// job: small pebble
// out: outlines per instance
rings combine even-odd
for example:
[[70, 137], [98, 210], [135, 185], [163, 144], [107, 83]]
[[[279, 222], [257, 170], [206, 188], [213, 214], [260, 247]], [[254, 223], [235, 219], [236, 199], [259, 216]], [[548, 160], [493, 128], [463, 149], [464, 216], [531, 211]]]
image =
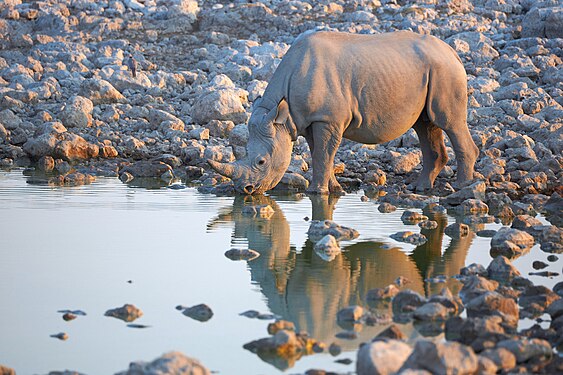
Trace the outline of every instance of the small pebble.
[[84, 311], [80, 310], [57, 310], [58, 313], [65, 314], [71, 314], [83, 316], [86, 316], [86, 314]]
[[437, 228], [438, 227], [438, 223], [436, 221], [430, 220], [425, 220], [419, 223], [418, 222], [418, 226], [423, 229], [432, 230]]
[[532, 263], [532, 267], [536, 270], [540, 270], [545, 268], [549, 266], [545, 262], [539, 261], [535, 261]]
[[56, 312], [65, 314], [69, 313], [75, 315], [85, 316], [87, 315], [84, 311], [80, 310], [59, 310]]
[[341, 346], [336, 343], [332, 343], [329, 347], [328, 352], [333, 356], [338, 356], [342, 351], [342, 350]]
[[311, 219], [307, 216], [306, 216], [302, 219], [305, 221], [309, 221]]
[[50, 337], [60, 339], [58, 340], [64, 341], [68, 339], [68, 334], [63, 332], [61, 332], [59, 333], [50, 335]]
[[496, 231], [494, 230], [490, 230], [490, 229], [488, 230], [481, 230], [476, 233], [478, 237], [491, 238], [496, 234]]
[[186, 308], [182, 313], [186, 316], [198, 321], [203, 322], [210, 320], [214, 316], [213, 312], [209, 306], [205, 304], [199, 304], [194, 306]]
[[261, 313], [257, 315], [256, 318], [260, 320], [271, 320], [276, 319], [276, 315], [267, 313]]
[[368, 197], [364, 195], [365, 196], [363, 196], [359, 199], [363, 202], [367, 202], [369, 201], [369, 197]]
[[314, 343], [312, 349], [314, 353], [322, 353], [324, 350], [325, 349], [324, 344], [320, 343]]
[[186, 188], [186, 186], [182, 184], [174, 184], [167, 186], [168, 189], [177, 190], [187, 189]]
[[69, 321], [73, 320], [77, 318], [77, 315], [70, 313], [65, 313], [62, 317], [64, 321]]
[[385, 203], [381, 203], [378, 207], [378, 211], [382, 213], [389, 213], [394, 211], [397, 209], [396, 206], [393, 205], [389, 203], [383, 202]]
[[355, 340], [357, 337], [357, 333], [353, 331], [343, 331], [336, 334], [335, 337], [342, 339], [349, 340]]
[[351, 359], [347, 358], [345, 358], [341, 359], [335, 360], [336, 363], [345, 364], [343, 365], [348, 365], [352, 363], [353, 361]]
[[547, 258], [548, 261], [551, 262], [556, 262], [559, 258], [555, 255], [549, 255]]
[[401, 287], [409, 283], [411, 283], [411, 281], [407, 278], [403, 276], [400, 276], [395, 279], [395, 284], [400, 287]]
[[256, 317], [261, 314], [258, 311], [254, 310], [248, 310], [239, 314], [240, 316], [244, 316], [250, 318], [256, 318]]
[[541, 271], [537, 272], [530, 272], [529, 275], [545, 277], [552, 277], [559, 276], [559, 273], [550, 271]]

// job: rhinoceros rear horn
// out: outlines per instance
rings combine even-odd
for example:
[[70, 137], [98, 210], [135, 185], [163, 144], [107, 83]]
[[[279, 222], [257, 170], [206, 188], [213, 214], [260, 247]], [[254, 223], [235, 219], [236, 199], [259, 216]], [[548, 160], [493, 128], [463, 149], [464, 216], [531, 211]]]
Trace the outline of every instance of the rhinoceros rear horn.
[[234, 163], [223, 163], [208, 159], [207, 161], [213, 169], [223, 176], [227, 177], [232, 179], [240, 177], [242, 173], [240, 166]]

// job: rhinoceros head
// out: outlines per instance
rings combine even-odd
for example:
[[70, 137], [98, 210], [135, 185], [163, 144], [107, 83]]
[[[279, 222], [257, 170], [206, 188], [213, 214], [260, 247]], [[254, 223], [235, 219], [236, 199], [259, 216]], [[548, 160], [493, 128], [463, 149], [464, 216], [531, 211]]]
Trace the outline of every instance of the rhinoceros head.
[[[247, 146], [247, 155], [243, 160], [239, 160], [233, 163], [222, 163], [211, 160], [207, 161], [217, 172], [232, 179], [236, 191], [245, 194], [260, 194], [276, 186], [283, 176], [289, 165], [291, 159], [292, 145], [292, 140], [295, 136], [295, 127], [290, 117], [288, 104], [284, 98], [272, 109], [267, 109], [256, 102], [248, 124], [249, 128], [249, 140]], [[289, 127], [285, 124], [291, 123]]]

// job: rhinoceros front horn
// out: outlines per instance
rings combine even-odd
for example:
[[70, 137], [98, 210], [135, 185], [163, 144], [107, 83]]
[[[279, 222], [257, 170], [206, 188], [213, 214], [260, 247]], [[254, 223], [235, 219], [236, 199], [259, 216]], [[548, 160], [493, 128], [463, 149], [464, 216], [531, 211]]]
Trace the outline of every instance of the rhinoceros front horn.
[[239, 178], [242, 174], [242, 167], [234, 163], [223, 163], [208, 159], [207, 161], [213, 169], [223, 176], [233, 179]]

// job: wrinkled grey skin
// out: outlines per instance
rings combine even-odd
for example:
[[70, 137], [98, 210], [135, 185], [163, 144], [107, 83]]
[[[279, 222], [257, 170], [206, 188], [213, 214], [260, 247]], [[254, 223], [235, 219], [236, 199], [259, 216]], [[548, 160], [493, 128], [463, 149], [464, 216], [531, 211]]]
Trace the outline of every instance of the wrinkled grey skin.
[[413, 127], [417, 133], [423, 154], [423, 169], [414, 187], [419, 191], [431, 190], [436, 177], [448, 160], [444, 140], [444, 132], [448, 135], [456, 155], [458, 184], [472, 179], [478, 150], [471, 138], [467, 125], [467, 82], [464, 67], [453, 49], [435, 37], [403, 32], [375, 35], [363, 35], [333, 32], [306, 33], [299, 37], [285, 55], [260, 100], [255, 106], [249, 122], [249, 140], [246, 159], [228, 165], [210, 161], [211, 166], [220, 173], [233, 179], [237, 191], [248, 194], [262, 193], [274, 187], [283, 176], [290, 162], [292, 149], [291, 143], [299, 135], [304, 135], [310, 147], [312, 156], [313, 179], [307, 192], [319, 194], [342, 193], [342, 188], [335, 178], [333, 168], [335, 154], [343, 138], [366, 144], [384, 143], [400, 136]]
[[284, 99], [271, 110], [261, 106], [263, 99], [261, 98], [254, 102], [253, 112], [249, 120], [249, 140], [247, 146], [247, 157], [243, 160], [228, 164], [208, 160], [209, 164], [218, 172], [232, 179], [237, 192], [249, 194], [257, 194], [262, 193], [276, 186], [283, 176], [291, 161], [292, 140], [285, 125], [288, 121], [289, 111], [287, 103]]

